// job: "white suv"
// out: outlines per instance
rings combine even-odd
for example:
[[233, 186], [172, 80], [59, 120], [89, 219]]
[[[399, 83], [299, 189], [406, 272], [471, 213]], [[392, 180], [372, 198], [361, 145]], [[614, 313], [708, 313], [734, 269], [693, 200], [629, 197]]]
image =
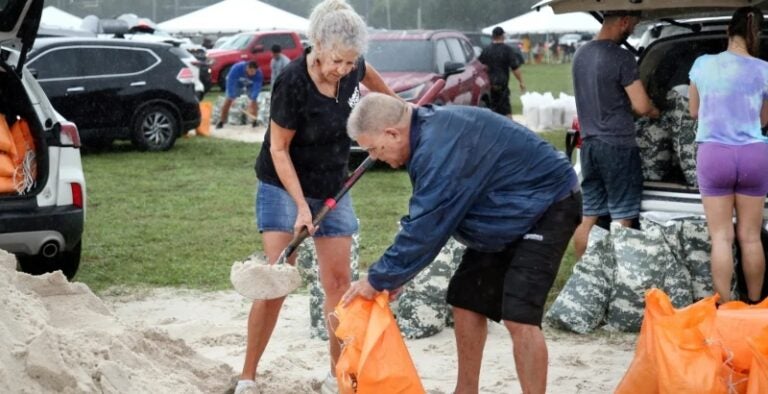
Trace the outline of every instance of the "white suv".
[[54, 109], [34, 77], [24, 65], [26, 54], [33, 44], [43, 8], [43, 0], [0, 0], [0, 60], [0, 111], [10, 123], [26, 121], [34, 144], [23, 165], [16, 167], [13, 179], [14, 190], [0, 190], [0, 248], [16, 254], [21, 270], [35, 274], [61, 269], [68, 278], [73, 277], [79, 267], [82, 235], [85, 217], [86, 190], [80, 155], [80, 141], [78, 131], [74, 124], [63, 119]]

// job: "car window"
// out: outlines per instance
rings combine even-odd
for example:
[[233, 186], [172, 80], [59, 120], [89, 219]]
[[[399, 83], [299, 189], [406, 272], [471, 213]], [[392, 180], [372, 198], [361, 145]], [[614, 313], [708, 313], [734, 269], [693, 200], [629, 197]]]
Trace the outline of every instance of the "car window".
[[83, 62], [81, 76], [86, 77], [90, 76], [132, 74], [138, 73], [148, 69], [159, 62], [159, 58], [148, 49], [140, 48], [105, 48], [94, 47], [90, 48], [81, 48], [78, 50], [83, 59], [89, 59]]
[[472, 45], [469, 41], [463, 40], [460, 39], [459, 41], [461, 44], [464, 51], [467, 62], [471, 61], [475, 57], [474, 50]]
[[436, 44], [435, 57], [437, 65], [438, 73], [443, 75], [444, 71], [444, 66], [447, 61], [451, 61], [451, 56], [447, 44], [444, 40], [439, 40]]
[[296, 48], [295, 43], [291, 35], [287, 34], [270, 34], [272, 35], [267, 35], [260, 38], [258, 44], [263, 45], [265, 49], [269, 50], [272, 46], [276, 44], [280, 46], [283, 50]]
[[246, 48], [252, 37], [252, 34], [243, 34], [233, 37], [224, 43], [218, 48], [226, 50], [241, 50]]
[[432, 55], [431, 42], [422, 40], [371, 40], [369, 43], [369, 48], [365, 55], [366, 61], [372, 65], [378, 72], [434, 72], [434, 65]]
[[463, 49], [461, 44], [457, 38], [449, 38], [445, 40], [447, 44], [451, 57], [454, 62], [458, 62], [464, 64], [467, 62], [467, 57]]
[[28, 63], [28, 68], [36, 70], [38, 80], [42, 80], [58, 78], [69, 78], [78, 76], [81, 72], [77, 51], [57, 48], [49, 51], [46, 51], [35, 57]]

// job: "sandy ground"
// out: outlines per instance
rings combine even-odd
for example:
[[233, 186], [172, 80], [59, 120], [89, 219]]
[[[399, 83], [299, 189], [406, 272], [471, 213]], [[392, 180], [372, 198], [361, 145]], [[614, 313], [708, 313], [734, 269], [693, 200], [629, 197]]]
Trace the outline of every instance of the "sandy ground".
[[[168, 289], [157, 289], [145, 293], [103, 297], [106, 303], [124, 323], [137, 329], [152, 327], [167, 332], [171, 338], [180, 339], [205, 357], [227, 364], [238, 372], [242, 366], [245, 338], [245, 325], [250, 304], [233, 291], [203, 292]], [[600, 333], [584, 336], [545, 329], [549, 345], [550, 368], [548, 381], [550, 393], [605, 393], [613, 391], [628, 367], [634, 352], [635, 335]], [[309, 296], [302, 294], [293, 294], [286, 299], [279, 322], [260, 367], [264, 393], [315, 393], [327, 371], [326, 342], [309, 337]], [[426, 390], [430, 393], [450, 393], [455, 382], [456, 364], [453, 329], [446, 329], [437, 335], [423, 339], [406, 341]], [[501, 325], [491, 323], [485, 350], [480, 393], [515, 393], [520, 391], [515, 371], [509, 336]]]

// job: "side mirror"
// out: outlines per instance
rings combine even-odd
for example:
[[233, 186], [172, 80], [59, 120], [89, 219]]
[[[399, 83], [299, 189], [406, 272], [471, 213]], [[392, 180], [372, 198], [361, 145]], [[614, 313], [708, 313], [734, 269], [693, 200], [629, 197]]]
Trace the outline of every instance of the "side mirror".
[[252, 53], [259, 53], [264, 51], [265, 49], [264, 45], [260, 44], [256, 45], [252, 48]]
[[466, 66], [462, 63], [450, 61], [446, 61], [444, 65], [444, 75], [447, 79], [448, 76], [458, 74], [463, 72]]

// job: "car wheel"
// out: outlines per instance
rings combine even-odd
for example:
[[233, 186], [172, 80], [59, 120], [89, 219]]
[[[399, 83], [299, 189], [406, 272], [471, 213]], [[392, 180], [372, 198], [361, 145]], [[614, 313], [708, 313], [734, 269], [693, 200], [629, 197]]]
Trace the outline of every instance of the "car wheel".
[[219, 74], [218, 81], [217, 81], [220, 88], [222, 92], [226, 92], [226, 82], [227, 76], [229, 73], [231, 67], [229, 66], [228, 66], [221, 69]]
[[70, 280], [74, 277], [78, 270], [81, 257], [81, 242], [80, 242], [70, 251], [64, 251], [51, 258], [41, 255], [17, 255], [18, 264], [21, 271], [33, 275], [40, 275], [49, 272], [53, 272], [60, 269], [66, 277]]
[[135, 118], [132, 133], [132, 140], [135, 146], [142, 150], [157, 151], [164, 151], [172, 148], [178, 135], [180, 134], [178, 122], [176, 118], [168, 108], [158, 105], [150, 105], [140, 110]]

